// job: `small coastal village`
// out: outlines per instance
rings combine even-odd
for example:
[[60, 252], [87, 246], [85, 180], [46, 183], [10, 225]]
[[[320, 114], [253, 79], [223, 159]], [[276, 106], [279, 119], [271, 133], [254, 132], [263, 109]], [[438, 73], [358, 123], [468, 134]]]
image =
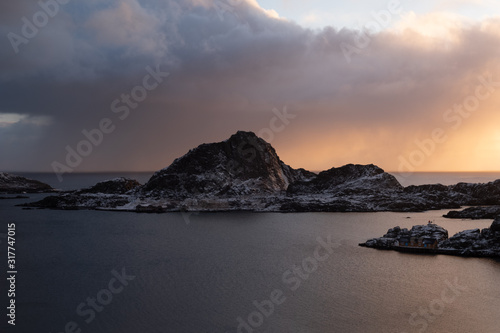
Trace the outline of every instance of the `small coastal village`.
[[370, 239], [358, 245], [363, 247], [404, 252], [426, 254], [440, 254], [473, 257], [500, 257], [500, 217], [497, 217], [489, 228], [466, 230], [458, 233], [450, 238], [448, 236], [448, 231], [440, 226], [430, 221], [425, 225], [416, 225], [411, 229], [396, 227], [389, 229], [385, 235], [379, 238]]
[[[439, 242], [440, 242], [448, 238], [444, 235], [438, 238], [431, 236], [412, 237], [407, 229], [404, 229], [401, 236], [394, 243], [394, 247], [399, 248], [406, 248], [410, 249], [414, 248], [417, 249], [421, 249], [432, 250], [437, 249]], [[430, 226], [434, 223], [432, 221], [428, 221], [428, 226]]]

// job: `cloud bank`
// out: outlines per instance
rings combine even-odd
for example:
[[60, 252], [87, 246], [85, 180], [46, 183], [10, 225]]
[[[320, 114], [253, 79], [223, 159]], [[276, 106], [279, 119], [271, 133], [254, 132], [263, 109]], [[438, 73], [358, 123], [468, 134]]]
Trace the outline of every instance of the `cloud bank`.
[[[85, 137], [81, 131], [98, 128], [102, 119], [110, 119], [115, 127], [74, 171], [125, 170], [156, 170], [166, 166], [197, 144], [222, 140], [240, 129], [258, 132], [267, 127], [274, 116], [273, 108], [285, 108], [296, 117], [281, 131], [274, 133], [272, 142], [281, 158], [292, 166], [318, 170], [349, 163], [375, 163], [387, 170], [398, 170], [404, 161], [411, 161], [415, 170], [498, 170], [500, 135], [496, 125], [500, 118], [497, 107], [500, 96], [499, 46], [500, 38], [500, 17], [473, 22], [445, 13], [417, 16], [406, 9], [391, 15], [392, 27], [379, 31], [325, 28], [321, 30], [306, 29], [262, 8], [254, 0], [180, 0], [176, 1], [94, 0], [83, 2], [58, 3], [58, 12], [15, 52], [9, 32], [21, 36], [25, 18], [34, 24], [34, 15], [42, 9], [37, 2], [23, 1], [0, 4], [1, 33], [0, 64], [0, 114], [21, 114], [20, 120], [0, 126], [0, 170], [51, 170], [53, 161], [64, 163], [68, 146], [75, 148]], [[142, 100], [140, 88], [148, 74], [147, 66], [170, 74]], [[134, 93], [140, 100], [123, 121], [112, 107], [113, 101]], [[471, 101], [477, 90], [488, 97], [460, 112], [455, 106]], [[430, 144], [435, 129], [441, 129], [444, 140]]]

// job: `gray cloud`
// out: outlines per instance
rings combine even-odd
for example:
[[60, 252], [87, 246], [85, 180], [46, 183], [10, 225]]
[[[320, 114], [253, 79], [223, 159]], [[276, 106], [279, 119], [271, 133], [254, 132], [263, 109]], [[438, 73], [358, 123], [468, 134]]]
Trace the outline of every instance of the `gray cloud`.
[[[2, 38], [0, 52], [0, 113], [18, 113], [33, 116], [49, 116], [54, 121], [48, 125], [18, 124], [0, 129], [2, 141], [16, 144], [0, 144], [0, 170], [51, 170], [51, 161], [64, 161], [66, 145], [74, 146], [83, 138], [81, 130], [95, 128], [103, 117], [112, 119], [116, 127], [81, 165], [77, 170], [158, 170], [201, 142], [222, 140], [239, 129], [258, 131], [269, 124], [272, 108], [285, 106], [298, 117], [273, 142], [283, 159], [296, 167], [306, 166], [293, 150], [313, 154], [319, 150], [305, 147], [331, 146], [321, 151], [321, 158], [310, 156], [320, 168], [351, 162], [377, 163], [386, 168], [395, 168], [398, 154], [411, 146], [415, 138], [441, 125], [444, 111], [464, 98], [477, 84], [477, 76], [489, 72], [500, 81], [496, 65], [499, 36], [492, 27], [500, 25], [500, 20], [491, 20], [464, 27], [454, 33], [457, 41], [447, 45], [435, 43], [431, 46], [421, 43], [418, 34], [387, 32], [370, 35], [370, 44], [348, 64], [340, 47], [341, 42], [352, 44], [360, 32], [344, 29], [339, 31], [329, 27], [319, 31], [308, 30], [285, 20], [273, 18], [250, 2], [243, 2], [221, 14], [210, 0], [149, 1], [125, 0], [121, 1], [91, 1], [61, 6], [61, 10], [27, 45], [21, 45], [19, 54], [15, 54], [7, 38]], [[143, 82], [147, 66], [157, 66], [172, 74], [122, 122], [111, 110], [111, 102]], [[7, 18], [0, 28], [1, 35], [20, 31], [23, 16], [31, 17], [39, 8], [30, 1], [0, 4], [0, 18]]]

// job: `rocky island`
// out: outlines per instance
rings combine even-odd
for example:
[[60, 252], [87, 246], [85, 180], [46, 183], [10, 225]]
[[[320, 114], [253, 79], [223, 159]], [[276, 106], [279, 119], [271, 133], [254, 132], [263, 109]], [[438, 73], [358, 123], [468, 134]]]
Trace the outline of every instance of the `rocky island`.
[[0, 172], [0, 193], [10, 194], [33, 193], [45, 193], [54, 192], [57, 191], [49, 185], [36, 180], [31, 179], [20, 176], [7, 173], [3, 172]]
[[360, 246], [385, 250], [392, 250], [404, 252], [434, 254], [440, 254], [475, 257], [500, 257], [500, 218], [496, 218], [490, 227], [482, 230], [476, 229], [463, 231], [458, 233], [452, 237], [448, 239], [448, 231], [438, 225], [431, 223], [427, 225], [418, 225], [409, 230], [405, 228], [396, 227], [391, 229], [382, 237], [368, 240], [364, 243], [359, 244]]
[[38, 202], [19, 205], [25, 207], [31, 207], [57, 209], [65, 210], [86, 209], [107, 209], [112, 210], [117, 207], [128, 204], [131, 196], [128, 193], [141, 186], [136, 180], [121, 177], [97, 183], [93, 187], [72, 191], [66, 191], [57, 196], [48, 196]]
[[493, 206], [489, 206], [469, 207], [465, 209], [458, 211], [451, 211], [444, 215], [443, 216], [447, 218], [454, 219], [493, 219], [500, 215], [500, 206], [495, 205]]
[[493, 205], [500, 202], [500, 181], [484, 184], [428, 185], [403, 187], [394, 176], [374, 165], [355, 165], [351, 164], [317, 173], [291, 167], [281, 160], [271, 145], [251, 132], [239, 131], [225, 141], [200, 145], [174, 161], [170, 166], [155, 173], [147, 183], [142, 185], [131, 179], [119, 178], [100, 183], [88, 189], [67, 192], [25, 205], [31, 207], [59, 209], [99, 209], [144, 212], [193, 211], [240, 211], [297, 212], [374, 212], [378, 211], [417, 212], [436, 209], [456, 209], [463, 206]]

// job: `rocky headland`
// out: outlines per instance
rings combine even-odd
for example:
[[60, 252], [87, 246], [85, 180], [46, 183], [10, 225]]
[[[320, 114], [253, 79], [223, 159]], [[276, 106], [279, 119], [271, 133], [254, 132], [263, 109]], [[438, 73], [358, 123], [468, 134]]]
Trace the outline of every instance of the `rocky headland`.
[[455, 209], [465, 206], [494, 205], [500, 203], [500, 180], [485, 184], [427, 185], [403, 187], [394, 176], [374, 165], [347, 165], [330, 169], [317, 174], [303, 169], [294, 169], [281, 160], [271, 145], [251, 132], [239, 131], [225, 141], [200, 145], [174, 161], [171, 165], [155, 173], [146, 184], [142, 185], [131, 179], [119, 178], [100, 183], [88, 189], [66, 192], [26, 205], [30, 207], [61, 209], [97, 209], [148, 212], [189, 211], [241, 211], [300, 212], [374, 212], [379, 211], [416, 212], [438, 209]]
[[500, 215], [500, 206], [495, 205], [493, 206], [487, 206], [469, 207], [462, 210], [456, 211], [451, 211], [444, 215], [443, 216], [447, 218], [454, 219], [493, 219]]
[[101, 209], [106, 208], [110, 210], [128, 204], [130, 199], [129, 192], [141, 186], [136, 180], [121, 177], [97, 183], [97, 184], [91, 187], [74, 191], [65, 191], [56, 196], [48, 196], [41, 200], [34, 203], [22, 204], [23, 207], [45, 208], [66, 210], [87, 209]]
[[[54, 192], [57, 191], [49, 185], [36, 180], [31, 179], [20, 176], [7, 173], [3, 172], [0, 172], [0, 193], [11, 194], [34, 193], [45, 193]], [[4, 198], [10, 198], [8, 197], [1, 197]]]

